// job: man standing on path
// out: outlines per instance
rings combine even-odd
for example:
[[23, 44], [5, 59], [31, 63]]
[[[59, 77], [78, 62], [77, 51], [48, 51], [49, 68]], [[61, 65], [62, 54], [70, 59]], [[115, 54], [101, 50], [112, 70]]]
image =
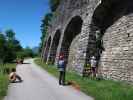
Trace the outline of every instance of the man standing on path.
[[65, 85], [65, 64], [64, 55], [62, 54], [59, 55], [58, 64], [58, 68], [60, 73], [59, 78], [59, 85]]

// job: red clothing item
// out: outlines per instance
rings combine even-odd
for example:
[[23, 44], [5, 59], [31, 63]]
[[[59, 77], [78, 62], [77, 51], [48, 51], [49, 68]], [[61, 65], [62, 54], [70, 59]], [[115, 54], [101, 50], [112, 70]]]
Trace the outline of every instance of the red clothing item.
[[59, 58], [59, 60], [63, 60], [64, 58], [64, 54], [62, 53], [60, 53]]

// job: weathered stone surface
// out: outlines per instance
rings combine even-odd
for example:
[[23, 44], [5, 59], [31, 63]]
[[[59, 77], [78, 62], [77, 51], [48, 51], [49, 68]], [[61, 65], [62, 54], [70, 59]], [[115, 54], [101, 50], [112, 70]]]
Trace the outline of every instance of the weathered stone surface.
[[[124, 16], [117, 21], [109, 28], [107, 30], [103, 38], [104, 42], [105, 51], [103, 53], [101, 58], [101, 62], [100, 69], [103, 76], [104, 77], [108, 77], [112, 79], [120, 80], [133, 81], [132, 79], [133, 71], [133, 39], [132, 34], [133, 36], [133, 22], [131, 18], [133, 17], [133, 14], [131, 14], [129, 18], [129, 16]], [[131, 35], [129, 36], [128, 37], [128, 32]]]
[[[83, 69], [85, 61], [85, 56], [88, 43], [89, 34], [90, 30], [89, 26], [91, 22], [91, 18], [93, 14], [94, 9], [95, 9], [98, 4], [99, 0], [62, 0], [62, 1], [59, 7], [56, 12], [56, 17], [52, 20], [51, 25], [51, 27], [49, 27], [49, 34], [47, 38], [51, 37], [52, 39], [51, 44], [52, 46], [53, 39], [57, 30], [60, 30], [61, 34], [60, 42], [57, 49], [57, 54], [58, 56], [61, 49], [61, 46], [63, 41], [64, 33], [66, 29], [66, 28], [73, 17], [78, 16], [83, 20], [83, 25], [82, 23], [81, 31], [73, 40], [70, 47], [69, 46], [70, 53], [69, 51], [68, 63], [67, 65], [68, 69], [73, 69], [77, 71], [78, 73], [82, 74]], [[50, 54], [48, 54], [48, 58], [47, 61], [49, 61], [49, 58]], [[50, 46], [49, 53], [51, 48]]]
[[[61, 4], [60, 5], [55, 14], [56, 15], [53, 19], [49, 28], [49, 34], [47, 37], [47, 42], [51, 36], [51, 42], [49, 48], [49, 53], [47, 53], [47, 62], [48, 60], [49, 62], [50, 58], [51, 47], [54, 42], [54, 37], [58, 29], [59, 30], [60, 30], [61, 35], [59, 41], [59, 42], [56, 53], [57, 56], [61, 52], [64, 41], [66, 41], [66, 45], [68, 40], [64, 40], [65, 36], [69, 39], [68, 37], [72, 37], [72, 41], [70, 43], [70, 40], [68, 46], [67, 46], [69, 55], [66, 60], [67, 60], [67, 67], [69, 70], [73, 70], [79, 72], [77, 73], [82, 74], [86, 61], [90, 59], [89, 57], [96, 53], [95, 49], [96, 47], [96, 31], [95, 27], [103, 31], [104, 29], [104, 34], [102, 38], [103, 42], [103, 45], [105, 50], [101, 53], [100, 57], [100, 61], [98, 67], [98, 74], [102, 76], [107, 79], [120, 80], [122, 81], [133, 82], [133, 16], [132, 12], [133, 6], [133, 2], [130, 0], [126, 0], [122, 2], [119, 1], [121, 0], [112, 0], [108, 3], [104, 0], [62, 0]], [[69, 24], [72, 27], [78, 27], [78, 23], [77, 22], [79, 21], [73, 21], [73, 19], [77, 16], [78, 16], [83, 20], [82, 24], [81, 31], [77, 34], [75, 29], [68, 28]], [[46, 51], [48, 41], [47, 43], [46, 41], [46, 47], [44, 47], [44, 51], [42, 55], [46, 55], [45, 51]], [[70, 31], [72, 35], [67, 37], [67, 34], [69, 34]], [[57, 59], [56, 58], [55, 56], [55, 62]], [[111, 5], [115, 4], [115, 6]], [[68, 33], [66, 33], [66, 29]], [[75, 36], [73, 35], [76, 34]]]

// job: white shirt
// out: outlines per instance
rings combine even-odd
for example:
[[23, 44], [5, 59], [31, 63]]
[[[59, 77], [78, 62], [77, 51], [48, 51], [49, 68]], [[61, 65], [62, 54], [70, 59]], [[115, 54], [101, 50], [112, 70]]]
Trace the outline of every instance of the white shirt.
[[59, 60], [58, 64], [59, 62], [59, 71], [65, 71], [65, 67], [64, 62], [65, 64], [64, 60]]
[[91, 67], [96, 67], [96, 60], [95, 59], [91, 59], [90, 63], [91, 61]]

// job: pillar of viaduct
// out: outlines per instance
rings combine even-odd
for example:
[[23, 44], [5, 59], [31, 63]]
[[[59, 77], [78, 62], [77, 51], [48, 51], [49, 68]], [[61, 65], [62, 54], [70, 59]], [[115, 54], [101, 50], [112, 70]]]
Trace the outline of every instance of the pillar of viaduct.
[[98, 62], [98, 75], [99, 75], [106, 79], [121, 80], [119, 81], [133, 82], [133, 1], [131, 0], [122, 0], [124, 1], [118, 0], [62, 0], [62, 1], [59, 7], [56, 11], [57, 15], [53, 20], [51, 24], [52, 26], [49, 28], [50, 32], [47, 38], [46, 44], [44, 47], [43, 59], [48, 62], [55, 63], [58, 55], [61, 51], [65, 54], [65, 58], [67, 62], [67, 68], [70, 70], [76, 71], [77, 73], [82, 74], [83, 70], [87, 63], [90, 63], [90, 60], [91, 56], [96, 56], [96, 58]]

